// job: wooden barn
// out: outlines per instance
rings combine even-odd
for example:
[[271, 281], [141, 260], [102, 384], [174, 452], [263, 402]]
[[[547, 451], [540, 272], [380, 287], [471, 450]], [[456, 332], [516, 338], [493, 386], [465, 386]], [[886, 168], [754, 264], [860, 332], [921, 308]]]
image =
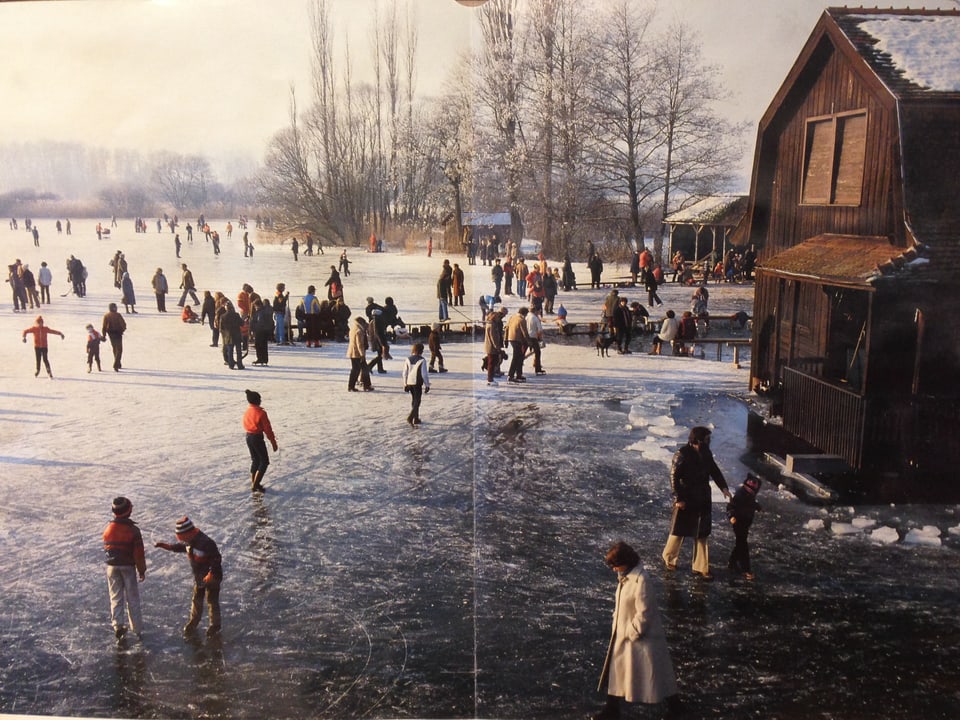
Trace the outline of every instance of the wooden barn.
[[945, 483], [956, 491], [960, 481], [954, 479], [960, 460], [960, 274], [960, 14], [954, 10], [826, 9], [759, 126], [745, 236], [758, 252], [750, 386], [771, 397], [770, 414], [780, 418], [786, 434], [823, 453], [841, 456], [865, 483], [894, 485], [910, 497], [941, 494]]

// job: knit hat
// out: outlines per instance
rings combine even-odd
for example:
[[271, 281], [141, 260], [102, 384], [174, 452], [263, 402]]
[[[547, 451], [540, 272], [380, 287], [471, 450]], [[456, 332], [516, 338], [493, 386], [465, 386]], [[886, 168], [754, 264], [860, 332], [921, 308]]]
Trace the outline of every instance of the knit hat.
[[186, 516], [184, 516], [176, 522], [175, 529], [175, 535], [181, 535], [186, 534], [195, 529], [195, 527], [191, 520]]
[[245, 391], [247, 401], [251, 404], [256, 405], [260, 405], [261, 401], [261, 395], [257, 392], [247, 389]]
[[758, 492], [760, 488], [762, 483], [761, 479], [756, 476], [752, 474], [749, 474], [744, 482], [744, 487], [754, 494]]
[[131, 514], [133, 507], [131, 501], [125, 497], [119, 496], [114, 499], [112, 505], [112, 511], [115, 516], [119, 518], [126, 517]]

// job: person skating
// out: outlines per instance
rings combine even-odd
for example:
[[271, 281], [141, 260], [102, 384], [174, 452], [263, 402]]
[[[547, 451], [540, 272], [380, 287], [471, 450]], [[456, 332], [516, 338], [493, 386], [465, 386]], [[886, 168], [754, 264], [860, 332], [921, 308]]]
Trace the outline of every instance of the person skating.
[[92, 324], [86, 324], [87, 340], [86, 348], [87, 352], [87, 357], [88, 373], [92, 372], [92, 367], [95, 361], [98, 371], [102, 371], [100, 359], [100, 346], [104, 339], [102, 335], [96, 330]]
[[191, 634], [199, 625], [202, 616], [205, 599], [209, 609], [207, 636], [213, 636], [221, 631], [221, 617], [219, 597], [223, 574], [221, 554], [215, 542], [197, 528], [186, 515], [176, 521], [175, 532], [177, 542], [172, 544], [161, 542], [155, 543], [155, 547], [174, 552], [187, 554], [194, 578], [194, 585], [189, 619], [183, 629], [185, 635]]
[[752, 573], [749, 555], [748, 534], [756, 512], [761, 509], [757, 501], [757, 495], [762, 483], [761, 479], [749, 472], [743, 484], [736, 492], [728, 505], [728, 516], [735, 535], [735, 546], [730, 556], [728, 565], [731, 570], [741, 572], [746, 580], [753, 580], [756, 576]]
[[[433, 373], [438, 372], [446, 374], [447, 370], [444, 366], [441, 341], [441, 325], [438, 323], [434, 323], [428, 337], [428, 346], [430, 351], [429, 372]], [[439, 371], [437, 368], [437, 363], [439, 366]]]
[[65, 337], [63, 333], [57, 330], [45, 326], [44, 321], [42, 316], [37, 316], [34, 326], [23, 331], [22, 336], [23, 343], [27, 343], [26, 334], [33, 334], [34, 347], [36, 362], [36, 369], [35, 376], [39, 376], [42, 361], [49, 377], [52, 379], [52, 373], [48, 357], [48, 335], [52, 334], [57, 335], [64, 339]]
[[249, 404], [242, 419], [242, 424], [246, 434], [246, 442], [251, 458], [251, 492], [264, 492], [261, 482], [270, 463], [269, 455], [266, 448], [265, 436], [269, 441], [275, 453], [278, 449], [278, 444], [267, 413], [261, 406], [261, 394], [248, 389], [244, 393]]
[[405, 360], [401, 376], [402, 383], [405, 391], [411, 394], [411, 410], [407, 417], [407, 422], [414, 427], [421, 424], [419, 412], [423, 394], [429, 393], [430, 388], [429, 379], [423, 354], [424, 344], [418, 342], [411, 347], [411, 355]]
[[123, 340], [123, 335], [126, 329], [126, 322], [122, 315], [118, 312], [116, 303], [110, 303], [108, 307], [108, 311], [103, 317], [101, 334], [109, 338], [111, 343], [114, 359], [113, 368], [116, 373], [122, 368]]
[[675, 675], [652, 583], [640, 564], [640, 557], [633, 548], [621, 540], [612, 546], [605, 555], [605, 563], [619, 575], [610, 638], [598, 690], [607, 692], [607, 702], [600, 712], [592, 716], [593, 720], [614, 720], [620, 717], [621, 700], [631, 703], [656, 704], [666, 701], [666, 718], [680, 717], [681, 707]]
[[103, 546], [106, 558], [112, 624], [117, 641], [123, 638], [127, 631], [126, 618], [130, 629], [138, 639], [142, 638], [142, 616], [138, 582], [144, 582], [146, 569], [145, 552], [141, 531], [131, 519], [133, 505], [129, 499], [121, 496], [114, 499], [111, 507], [113, 518], [106, 527], [102, 535]]
[[668, 570], [676, 570], [677, 562], [684, 537], [694, 537], [692, 565], [693, 573], [706, 580], [712, 579], [709, 566], [708, 539], [711, 532], [711, 518], [712, 504], [710, 484], [711, 478], [727, 499], [731, 497], [727, 484], [710, 451], [711, 430], [702, 426], [696, 426], [690, 430], [687, 444], [680, 448], [673, 457], [670, 476], [674, 501], [670, 535], [662, 553], [663, 562]]

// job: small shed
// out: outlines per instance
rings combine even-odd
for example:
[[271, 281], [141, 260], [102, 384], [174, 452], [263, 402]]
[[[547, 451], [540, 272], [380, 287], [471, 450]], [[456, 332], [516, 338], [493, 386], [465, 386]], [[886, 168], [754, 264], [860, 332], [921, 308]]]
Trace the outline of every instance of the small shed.
[[[450, 216], [445, 223], [444, 240], [444, 247], [451, 250], [459, 249], [470, 255], [470, 244], [474, 249], [474, 254], [482, 240], [496, 241], [498, 247], [503, 248], [507, 241], [513, 240], [511, 230], [511, 216], [509, 212], [490, 212], [468, 211], [461, 214], [460, 226], [462, 230], [459, 236], [454, 214]], [[521, 238], [516, 238], [518, 244]]]
[[672, 258], [678, 250], [682, 252], [686, 260], [698, 263], [705, 259], [722, 257], [731, 245], [737, 244], [735, 236], [737, 230], [741, 225], [747, 211], [749, 196], [737, 194], [720, 194], [702, 198], [685, 208], [669, 214], [664, 221], [669, 231], [668, 258]]
[[744, 227], [746, 242], [758, 248], [750, 386], [771, 394], [770, 414], [781, 417], [784, 431], [811, 447], [842, 457], [866, 484], [896, 480], [902, 494], [921, 497], [935, 484], [960, 490], [955, 474], [960, 458], [960, 441], [954, 429], [960, 420], [960, 204], [960, 13], [954, 10], [827, 8], [760, 123], [749, 204]]

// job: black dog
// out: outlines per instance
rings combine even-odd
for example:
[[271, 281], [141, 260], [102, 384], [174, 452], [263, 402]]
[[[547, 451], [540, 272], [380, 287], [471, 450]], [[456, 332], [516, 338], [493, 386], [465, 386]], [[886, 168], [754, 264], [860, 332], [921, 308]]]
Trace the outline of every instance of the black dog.
[[609, 332], [603, 331], [596, 336], [595, 342], [598, 356], [605, 357], [609, 357], [608, 348], [614, 343], [615, 339]]

